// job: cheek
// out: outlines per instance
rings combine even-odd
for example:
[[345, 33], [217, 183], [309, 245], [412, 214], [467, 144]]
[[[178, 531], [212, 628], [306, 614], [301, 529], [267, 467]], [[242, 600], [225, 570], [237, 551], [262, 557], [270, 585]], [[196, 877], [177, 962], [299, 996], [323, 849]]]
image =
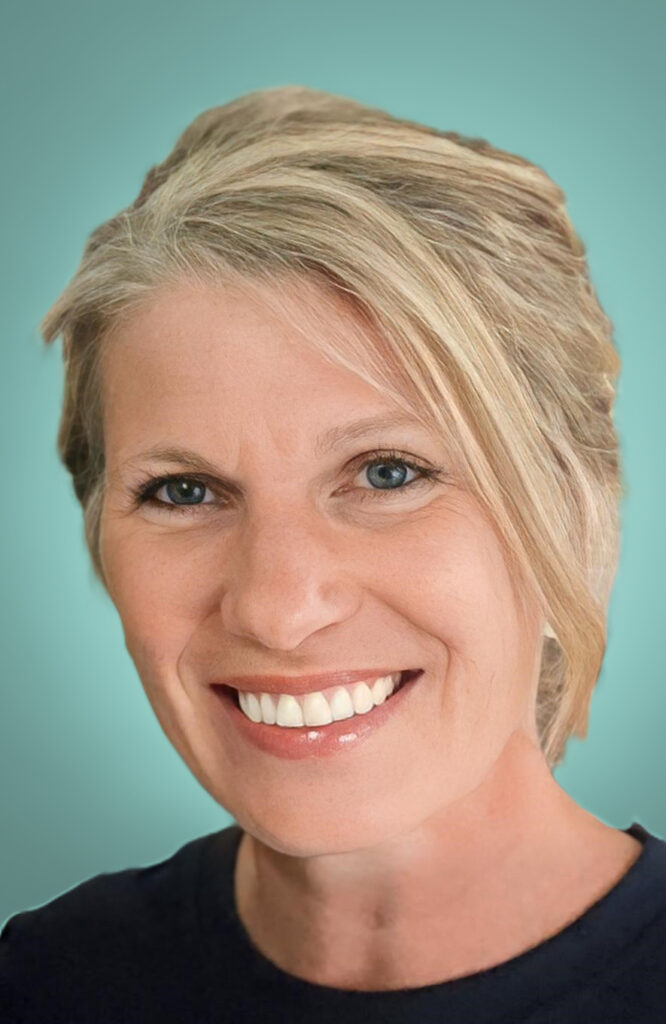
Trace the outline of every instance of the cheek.
[[432, 636], [441, 640], [454, 649], [479, 653], [491, 640], [492, 636], [498, 637], [509, 628], [511, 608], [507, 599], [507, 584], [503, 562], [493, 547], [481, 542], [478, 534], [465, 528], [459, 521], [423, 524], [423, 529], [395, 551], [393, 562], [397, 569], [392, 589], [396, 599], [395, 605], [404, 617]]
[[126, 645], [141, 674], [146, 668], [152, 672], [162, 664], [170, 665], [182, 650], [196, 625], [206, 613], [207, 586], [205, 577], [193, 562], [191, 544], [189, 555], [174, 542], [182, 538], [160, 536], [147, 537], [146, 530], [122, 531], [111, 524], [104, 528], [100, 546], [109, 595], [118, 612], [124, 631]]
[[405, 561], [404, 585], [395, 606], [404, 619], [411, 622], [421, 633], [425, 642], [434, 641], [434, 664], [441, 663], [448, 685], [433, 693], [433, 702], [442, 712], [442, 720], [457, 720], [464, 735], [468, 728], [476, 730], [482, 720], [491, 731], [512, 716], [524, 698], [525, 681], [529, 673], [529, 639], [520, 621], [513, 587], [500, 544], [491, 531], [474, 527], [464, 516], [454, 516], [437, 530], [432, 529], [410, 549], [419, 554], [410, 567]]

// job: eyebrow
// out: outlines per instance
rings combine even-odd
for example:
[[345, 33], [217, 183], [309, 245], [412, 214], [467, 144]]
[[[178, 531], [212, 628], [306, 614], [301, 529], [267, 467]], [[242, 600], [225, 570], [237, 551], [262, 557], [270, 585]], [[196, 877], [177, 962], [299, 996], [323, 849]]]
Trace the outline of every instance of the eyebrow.
[[[406, 414], [400, 415], [393, 414], [363, 418], [344, 425], [331, 428], [319, 436], [315, 444], [315, 453], [318, 458], [332, 451], [351, 440], [355, 440], [376, 431], [404, 426], [416, 427], [423, 431], [427, 429], [423, 423], [413, 416]], [[157, 445], [141, 451], [126, 460], [126, 465], [135, 465], [145, 460], [169, 463], [186, 463], [192, 468], [203, 473], [216, 474], [220, 471], [212, 462], [187, 447]]]
[[317, 440], [315, 446], [315, 454], [319, 457], [335, 449], [348, 440], [355, 440], [374, 431], [403, 426], [409, 426], [416, 427], [422, 430], [426, 429], [420, 420], [409, 414], [398, 415], [394, 412], [380, 416], [362, 418], [348, 424], [331, 428], [323, 433]]

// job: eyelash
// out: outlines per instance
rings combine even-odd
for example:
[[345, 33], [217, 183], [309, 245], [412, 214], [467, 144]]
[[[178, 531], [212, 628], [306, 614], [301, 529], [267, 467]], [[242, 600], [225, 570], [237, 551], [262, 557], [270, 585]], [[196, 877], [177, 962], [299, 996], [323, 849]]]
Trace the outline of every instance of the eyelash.
[[[192, 484], [198, 484], [214, 491], [214, 487], [209, 478], [204, 475], [178, 473], [148, 478], [138, 485], [134, 491], [134, 498], [137, 506], [149, 503], [154, 507], [169, 514], [191, 514], [201, 507], [207, 508], [215, 503], [205, 502], [180, 505], [155, 498], [156, 492], [164, 485], [174, 481], [186, 480]], [[384, 490], [376, 488], [370, 489], [369, 494], [375, 496], [405, 492], [407, 488], [430, 481], [440, 481], [444, 479], [442, 471], [435, 467], [431, 467], [404, 457], [395, 451], [369, 453], [371, 457], [363, 456], [364, 461], [353, 464], [352, 469], [358, 467], [358, 471], [374, 465], [395, 464], [403, 465], [419, 474], [415, 479], [399, 487]]]

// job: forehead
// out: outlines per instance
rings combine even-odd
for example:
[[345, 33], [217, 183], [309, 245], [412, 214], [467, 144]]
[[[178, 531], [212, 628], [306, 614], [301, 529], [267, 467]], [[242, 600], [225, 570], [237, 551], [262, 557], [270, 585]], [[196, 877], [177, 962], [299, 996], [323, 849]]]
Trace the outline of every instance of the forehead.
[[[243, 289], [222, 285], [216, 287], [185, 281], [154, 291], [143, 305], [118, 324], [107, 341], [103, 363], [106, 377], [114, 378], [130, 363], [158, 373], [172, 373], [174, 382], [179, 375], [193, 382], [198, 377], [201, 384], [219, 370], [228, 377], [235, 371], [242, 370], [235, 383], [247, 383], [268, 378], [275, 384], [289, 385], [296, 367], [312, 376], [324, 376], [327, 366], [318, 345], [355, 330], [352, 314], [322, 295], [319, 302], [310, 285], [290, 284], [280, 293], [277, 288], [270, 290], [266, 285]], [[316, 338], [308, 328], [313, 318], [316, 322]], [[290, 312], [280, 316], [279, 303]]]
[[[107, 339], [102, 362], [103, 405], [107, 440], [126, 442], [131, 433], [151, 433], [162, 443], [165, 433], [187, 432], [187, 442], [196, 442], [196, 435], [240, 428], [257, 434], [262, 429], [297, 440], [300, 433], [311, 435], [327, 429], [333, 435], [337, 424], [362, 416], [380, 415], [406, 418], [411, 412], [353, 371], [330, 360], [325, 353], [327, 344], [347, 340], [358, 345], [361, 329], [350, 308], [308, 285], [292, 284], [289, 293], [210, 286], [184, 282], [155, 292], [145, 304], [115, 328]], [[282, 315], [280, 304], [288, 309], [288, 315]]]

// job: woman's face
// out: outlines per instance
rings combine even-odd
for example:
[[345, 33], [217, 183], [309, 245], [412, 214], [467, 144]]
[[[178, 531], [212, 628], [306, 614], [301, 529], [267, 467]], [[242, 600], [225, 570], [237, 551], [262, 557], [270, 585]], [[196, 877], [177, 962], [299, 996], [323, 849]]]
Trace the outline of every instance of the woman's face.
[[[417, 827], [479, 786], [514, 733], [527, 733], [536, 745], [534, 703], [541, 649], [541, 614], [535, 603], [519, 604], [496, 533], [474, 498], [451, 478], [451, 458], [440, 439], [416, 423], [397, 422], [404, 413], [355, 374], [333, 365], [262, 304], [259, 286], [254, 296], [185, 282], [159, 292], [112, 335], [103, 364], [105, 446], [108, 484], [102, 510], [101, 557], [109, 592], [121, 618], [129, 652], [164, 732], [202, 785], [248, 831], [282, 852], [304, 855], [366, 847]], [[261, 695], [295, 694], [298, 705], [309, 691], [337, 692], [340, 679], [311, 682], [293, 677], [356, 671], [372, 685], [379, 674], [415, 669], [422, 674], [372, 710], [326, 724], [299, 727], [251, 722], [236, 705], [235, 689], [220, 690], [221, 680]], [[324, 316], [322, 330], [350, 327], [352, 313], [340, 302]], [[317, 303], [317, 291], [310, 283], [289, 284], [291, 302]], [[173, 476], [141, 503], [135, 493], [148, 479]], [[369, 417], [385, 424], [345, 437], [345, 428]], [[440, 469], [440, 479], [421, 478], [408, 464]], [[244, 679], [256, 675], [283, 677], [260, 683]], [[338, 694], [337, 713], [348, 713], [349, 704]], [[316, 697], [307, 704], [313, 714], [323, 706]], [[357, 680], [344, 688], [353, 700]]]

